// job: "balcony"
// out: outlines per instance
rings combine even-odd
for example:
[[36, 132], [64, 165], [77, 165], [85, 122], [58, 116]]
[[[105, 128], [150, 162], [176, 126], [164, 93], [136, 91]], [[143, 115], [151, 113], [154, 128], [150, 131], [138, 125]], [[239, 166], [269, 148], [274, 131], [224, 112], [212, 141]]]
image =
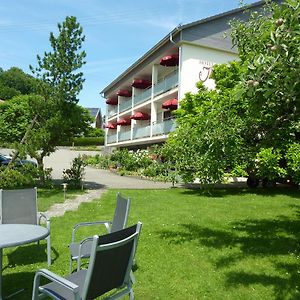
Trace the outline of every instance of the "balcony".
[[124, 132], [119, 132], [118, 136], [118, 140], [119, 142], [124, 141], [130, 140], [131, 138], [131, 131], [126, 131]]
[[165, 135], [175, 130], [176, 125], [175, 124], [175, 120], [173, 119], [169, 119], [171, 120], [162, 121], [164, 122], [157, 123], [153, 125], [153, 130], [152, 132], [153, 136], [160, 135]]
[[131, 99], [125, 102], [120, 103], [119, 106], [119, 111], [120, 113], [129, 109], [131, 109], [132, 105], [132, 103]]
[[137, 95], [134, 96], [134, 106], [136, 106], [136, 105], [144, 102], [150, 99], [151, 97], [151, 87], [145, 90], [141, 93]]
[[111, 117], [117, 114], [117, 107], [113, 107], [115, 108], [109, 110], [108, 113], [108, 117]]
[[109, 144], [116, 143], [117, 141], [117, 134], [113, 134], [111, 135], [107, 135], [107, 142], [106, 140], [107, 144]]
[[133, 139], [143, 138], [148, 137], [150, 137], [150, 126], [145, 126], [147, 127], [134, 128], [133, 133]]
[[157, 96], [170, 90], [178, 86], [178, 71], [176, 71], [174, 72], [163, 80], [154, 85], [154, 96]]

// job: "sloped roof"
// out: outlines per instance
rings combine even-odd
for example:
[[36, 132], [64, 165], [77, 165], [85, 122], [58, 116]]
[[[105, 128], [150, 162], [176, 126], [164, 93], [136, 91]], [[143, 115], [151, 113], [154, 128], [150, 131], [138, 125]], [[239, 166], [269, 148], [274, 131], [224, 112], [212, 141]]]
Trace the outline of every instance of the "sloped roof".
[[[187, 29], [203, 24], [209, 23], [213, 21], [218, 19], [225, 18], [231, 15], [234, 15], [247, 9], [255, 9], [256, 7], [260, 7], [264, 5], [266, 1], [259, 1], [254, 3], [246, 5], [242, 7], [227, 11], [213, 16], [183, 25], [180, 25], [176, 27], [148, 51], [141, 57], [136, 61], [127, 69], [114, 80], [99, 93], [102, 94], [108, 91], [112, 86], [129, 73], [164, 45], [170, 41], [170, 38], [175, 39], [176, 36], [179, 37], [179, 41], [182, 37], [182, 32]], [[283, 2], [280, 0], [272, 0], [275, 2]]]
[[94, 118], [96, 118], [100, 111], [100, 108], [84, 108], [89, 111], [90, 115]]

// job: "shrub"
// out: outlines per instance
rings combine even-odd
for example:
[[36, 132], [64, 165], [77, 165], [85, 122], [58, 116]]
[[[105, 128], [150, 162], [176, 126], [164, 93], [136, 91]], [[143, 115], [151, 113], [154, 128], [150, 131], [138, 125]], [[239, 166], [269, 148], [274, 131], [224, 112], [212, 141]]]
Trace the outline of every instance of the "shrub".
[[8, 189], [26, 187], [32, 187], [36, 185], [36, 183], [38, 176], [38, 171], [36, 167], [34, 166], [28, 165], [24, 165], [24, 166], [16, 168], [12, 168], [2, 167], [0, 169], [0, 187], [4, 189]]
[[95, 146], [104, 145], [104, 137], [77, 137], [72, 139], [59, 144], [61, 145], [59, 146], [90, 146], [97, 145]]
[[290, 145], [286, 154], [287, 166], [287, 171], [288, 173], [292, 178], [295, 183], [300, 184], [300, 144], [298, 143], [294, 143]]
[[86, 156], [83, 158], [86, 164], [89, 165], [95, 166], [99, 167], [103, 169], [108, 169], [110, 165], [110, 156], [108, 155], [100, 155], [98, 154], [94, 156]]
[[86, 165], [86, 164], [80, 155], [79, 156], [73, 159], [72, 164], [70, 169], [65, 169], [63, 172], [63, 178], [70, 187], [74, 188], [78, 188], [82, 187], [82, 183], [84, 175], [84, 169]]
[[256, 157], [255, 163], [256, 163], [257, 174], [260, 178], [265, 179], [272, 181], [276, 180], [278, 178], [282, 177], [286, 175], [286, 171], [281, 167], [280, 168], [279, 163], [282, 158], [282, 157], [279, 151], [275, 150], [271, 147], [269, 148], [262, 148], [259, 152]]

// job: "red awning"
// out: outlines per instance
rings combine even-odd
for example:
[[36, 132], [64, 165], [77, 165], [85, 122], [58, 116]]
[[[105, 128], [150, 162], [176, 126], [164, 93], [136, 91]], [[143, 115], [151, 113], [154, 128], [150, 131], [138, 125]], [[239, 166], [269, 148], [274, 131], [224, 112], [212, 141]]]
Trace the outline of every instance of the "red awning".
[[179, 55], [177, 54], [171, 54], [173, 55], [168, 55], [162, 58], [161, 57], [160, 64], [160, 65], [167, 66], [175, 66], [179, 64]]
[[178, 100], [175, 98], [171, 99], [170, 99], [166, 101], [162, 104], [162, 108], [166, 109], [170, 109], [171, 110], [177, 109], [178, 105]]
[[148, 120], [150, 119], [150, 115], [146, 113], [141, 112], [137, 112], [133, 114], [130, 118], [136, 120]]
[[129, 119], [120, 119], [117, 121], [117, 125], [126, 126], [130, 125], [131, 124], [131, 120]]
[[145, 89], [151, 86], [152, 84], [150, 80], [142, 79], [134, 79], [132, 84], [132, 88], [133, 87], [141, 89]]
[[132, 95], [132, 91], [124, 89], [122, 91], [122, 89], [118, 91], [117, 94], [119, 96], [127, 97], [131, 97]]
[[112, 124], [113, 123], [109, 123], [105, 125], [105, 128], [112, 129], [117, 129], [117, 124], [116, 123]]
[[113, 105], [117, 105], [118, 103], [118, 99], [116, 98], [109, 98], [106, 100], [106, 104]]

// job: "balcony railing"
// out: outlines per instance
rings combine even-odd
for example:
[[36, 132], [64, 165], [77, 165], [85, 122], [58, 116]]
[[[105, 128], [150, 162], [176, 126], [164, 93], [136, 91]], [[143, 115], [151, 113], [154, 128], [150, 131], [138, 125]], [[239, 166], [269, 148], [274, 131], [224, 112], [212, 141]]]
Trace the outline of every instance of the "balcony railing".
[[156, 96], [168, 91], [178, 86], [178, 70], [167, 77], [162, 81], [161, 81], [154, 85], [154, 96]]
[[147, 127], [134, 128], [133, 133], [133, 139], [148, 137], [150, 136], [150, 126], [145, 126]]
[[109, 110], [108, 113], [108, 117], [110, 117], [117, 114], [117, 107], [113, 107], [115, 108]]
[[130, 140], [131, 138], [131, 131], [128, 131], [124, 132], [119, 132], [118, 140], [119, 142], [122, 141]]
[[117, 134], [113, 134], [111, 135], [107, 135], [107, 144], [116, 143], [117, 139]]
[[132, 103], [131, 99], [125, 102], [121, 103], [120, 102], [119, 108], [119, 112], [121, 112], [126, 111], [126, 110], [131, 108], [132, 107]]
[[149, 87], [149, 88], [145, 90], [141, 93], [137, 95], [134, 96], [134, 105], [136, 105], [144, 102], [150, 99], [151, 97], [151, 87]]
[[164, 122], [157, 123], [153, 125], [153, 129], [152, 134], [155, 135], [164, 135], [169, 133], [175, 130], [176, 125], [175, 124], [175, 120], [173, 119], [169, 119], [171, 120], [162, 121]]

